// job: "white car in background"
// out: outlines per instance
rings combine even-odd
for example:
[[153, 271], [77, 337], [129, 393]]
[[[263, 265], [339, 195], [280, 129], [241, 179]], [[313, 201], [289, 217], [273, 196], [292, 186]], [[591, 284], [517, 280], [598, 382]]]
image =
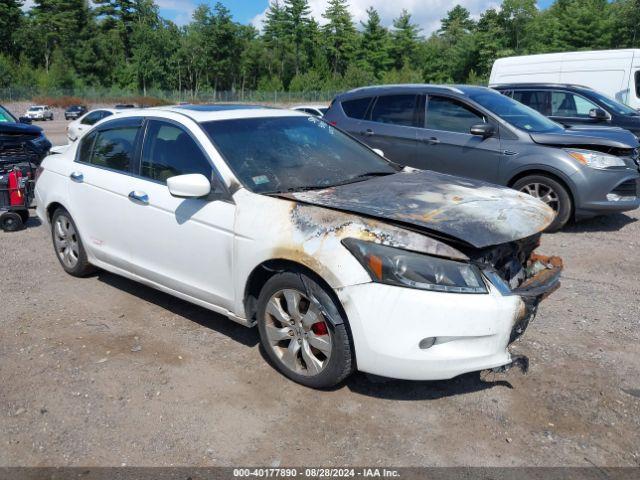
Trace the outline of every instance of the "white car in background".
[[329, 107], [325, 105], [299, 105], [301, 106], [292, 107], [291, 110], [303, 112], [314, 116], [321, 117], [327, 112]]
[[109, 108], [101, 108], [99, 109], [95, 109], [88, 112], [79, 118], [69, 123], [67, 130], [67, 136], [70, 142], [75, 142], [87, 131], [93, 127], [98, 122], [103, 119], [113, 115], [121, 111], [121, 110]]
[[25, 114], [25, 118], [26, 117], [32, 120], [40, 120], [44, 121], [49, 120], [54, 120], [54, 115], [53, 110], [49, 106], [43, 105], [35, 105], [30, 107]]
[[97, 266], [217, 312], [243, 325], [258, 327], [263, 348], [276, 367], [293, 380], [316, 389], [335, 385], [357, 369], [382, 376], [418, 380], [447, 379], [471, 371], [500, 368], [527, 361], [510, 353], [508, 346], [523, 333], [542, 299], [558, 287], [562, 261], [533, 253], [555, 213], [546, 204], [526, 194], [476, 181], [427, 171], [401, 168], [318, 118], [293, 111], [251, 107], [201, 105], [125, 111], [99, 123], [63, 153], [44, 159], [35, 189], [38, 215], [50, 229], [56, 256], [66, 273], [85, 277]]

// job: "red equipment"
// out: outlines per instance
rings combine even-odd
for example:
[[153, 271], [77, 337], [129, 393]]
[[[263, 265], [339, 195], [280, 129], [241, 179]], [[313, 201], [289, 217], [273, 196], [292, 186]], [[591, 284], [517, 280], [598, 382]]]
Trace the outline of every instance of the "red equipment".
[[24, 188], [24, 182], [22, 182], [23, 175], [21, 169], [16, 166], [8, 175], [8, 180], [9, 200], [10, 206], [23, 206], [25, 202], [24, 197], [25, 196], [23, 192]]

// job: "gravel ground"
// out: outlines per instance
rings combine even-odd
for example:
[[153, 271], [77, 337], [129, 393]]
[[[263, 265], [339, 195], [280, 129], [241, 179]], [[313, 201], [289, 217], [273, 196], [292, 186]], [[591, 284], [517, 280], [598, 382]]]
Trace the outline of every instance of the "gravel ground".
[[342, 386], [326, 393], [310, 390], [288, 381], [268, 364], [258, 346], [258, 333], [203, 309], [105, 272], [84, 280], [65, 275], [53, 254], [48, 230], [33, 217], [26, 230], [10, 234], [0, 232], [0, 419], [0, 466], [154, 466], [185, 465], [206, 466], [254, 465], [397, 466], [640, 466], [640, 314], [638, 274], [640, 270], [640, 211], [586, 221], [544, 238], [541, 253], [563, 256], [566, 266], [562, 288], [542, 304], [537, 318], [514, 349], [530, 357], [531, 368], [526, 377], [513, 370], [504, 375], [468, 374], [449, 381], [433, 382], [384, 381], [357, 373]]

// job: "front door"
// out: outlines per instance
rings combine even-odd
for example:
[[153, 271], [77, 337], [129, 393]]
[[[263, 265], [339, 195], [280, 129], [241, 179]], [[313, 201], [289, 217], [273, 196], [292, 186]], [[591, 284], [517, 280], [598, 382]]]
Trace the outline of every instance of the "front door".
[[498, 181], [498, 172], [500, 161], [502, 157], [501, 144], [497, 133], [491, 137], [485, 138], [471, 134], [470, 130], [473, 125], [485, 123], [491, 121], [479, 111], [459, 100], [445, 96], [429, 95], [427, 102], [425, 128], [420, 129], [418, 137], [420, 147], [417, 157], [411, 165], [417, 168], [430, 169], [444, 173], [494, 182]]
[[217, 177], [210, 161], [199, 144], [185, 127], [165, 120], [148, 120], [137, 177], [128, 179], [130, 225], [127, 234], [130, 240], [131, 259], [133, 272], [151, 281], [181, 293], [230, 310], [233, 302], [233, 231], [235, 215], [235, 205], [218, 191], [205, 198], [177, 198], [170, 194], [166, 183], [167, 179], [176, 175], [199, 173], [216, 182]]

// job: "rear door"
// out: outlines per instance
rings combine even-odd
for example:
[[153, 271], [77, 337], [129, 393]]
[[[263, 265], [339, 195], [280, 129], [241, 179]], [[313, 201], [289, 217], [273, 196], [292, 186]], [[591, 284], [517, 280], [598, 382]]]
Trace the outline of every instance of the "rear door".
[[[150, 119], [147, 124], [142, 147], [140, 164], [134, 177], [127, 178], [125, 190], [129, 196], [127, 209], [130, 222], [127, 229], [132, 260], [132, 271], [144, 278], [175, 291], [227, 309], [233, 309], [233, 230], [235, 214], [235, 206], [229, 196], [221, 194], [223, 186], [205, 151], [190, 130], [182, 125], [166, 119]], [[203, 174], [219, 187], [216, 192], [205, 198], [177, 198], [170, 194], [167, 185], [167, 179], [174, 176], [193, 173]]]
[[429, 95], [427, 101], [425, 128], [421, 128], [418, 136], [419, 146], [419, 153], [412, 165], [417, 168], [431, 169], [445, 173], [479, 179], [494, 182], [498, 181], [498, 170], [502, 156], [501, 145], [498, 133], [494, 136], [487, 138], [469, 134], [473, 125], [485, 123], [494, 123], [497, 133], [499, 128], [492, 120], [469, 104], [458, 99], [444, 95]]
[[102, 126], [91, 132], [81, 140], [73, 170], [70, 176], [69, 189], [71, 214], [76, 222], [83, 241], [86, 246], [97, 259], [119, 268], [128, 269], [129, 252], [127, 247], [128, 237], [126, 227], [128, 223], [127, 212], [129, 204], [127, 184], [131, 177], [142, 122], [142, 118], [125, 118]]
[[360, 124], [359, 136], [361, 140], [371, 147], [382, 150], [386, 158], [403, 165], [409, 165], [413, 163], [417, 154], [417, 142], [419, 127], [423, 123], [424, 113], [424, 96], [417, 93], [382, 95], [375, 99], [366, 118]]

